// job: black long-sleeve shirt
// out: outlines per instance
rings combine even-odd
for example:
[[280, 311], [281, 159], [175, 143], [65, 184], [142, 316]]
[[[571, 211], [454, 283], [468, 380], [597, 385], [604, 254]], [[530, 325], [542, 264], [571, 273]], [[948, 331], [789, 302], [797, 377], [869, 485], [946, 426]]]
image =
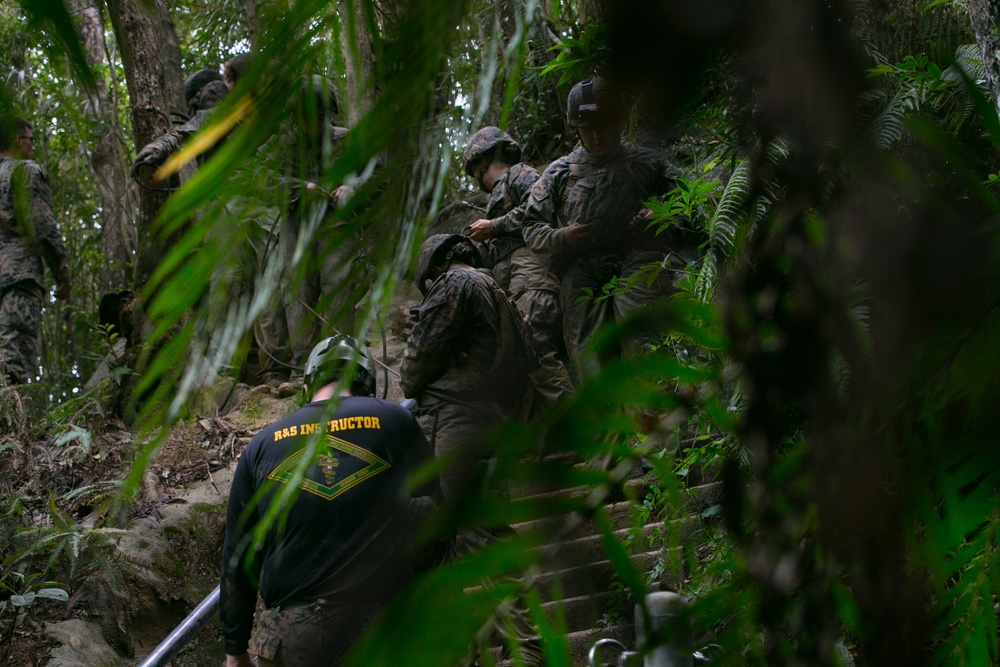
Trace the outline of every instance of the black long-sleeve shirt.
[[[412, 573], [409, 543], [411, 532], [405, 483], [411, 471], [431, 456], [430, 449], [418, 425], [408, 411], [396, 403], [368, 397], [344, 397], [332, 413], [327, 402], [310, 403], [259, 432], [244, 449], [231, 486], [227, 518], [227, 532], [222, 557], [220, 616], [227, 655], [241, 655], [247, 650], [258, 589], [267, 608], [303, 605], [321, 598], [376, 603], [387, 601], [407, 582]], [[277, 511], [276, 519], [252, 548], [266, 514]], [[289, 491], [294, 495], [281, 511], [280, 499]], [[425, 495], [426, 488], [413, 495]]]

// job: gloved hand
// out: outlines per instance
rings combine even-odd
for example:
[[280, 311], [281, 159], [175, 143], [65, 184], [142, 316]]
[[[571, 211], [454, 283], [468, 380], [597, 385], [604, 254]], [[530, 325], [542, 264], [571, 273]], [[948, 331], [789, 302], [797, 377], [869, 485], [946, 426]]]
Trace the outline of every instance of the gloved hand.
[[158, 169], [162, 162], [162, 158], [157, 150], [154, 148], [147, 146], [139, 152], [133, 164], [131, 171], [131, 178], [141, 185], [149, 185], [153, 184], [152, 178], [154, 173]]

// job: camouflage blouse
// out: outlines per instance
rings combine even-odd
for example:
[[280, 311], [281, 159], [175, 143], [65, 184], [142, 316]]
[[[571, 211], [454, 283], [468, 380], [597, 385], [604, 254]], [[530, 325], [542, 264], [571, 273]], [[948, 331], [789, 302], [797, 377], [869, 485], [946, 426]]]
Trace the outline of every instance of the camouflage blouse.
[[57, 283], [70, 282], [70, 266], [60, 230], [55, 220], [50, 189], [46, 176], [38, 164], [30, 160], [17, 160], [7, 157], [0, 157], [0, 291], [18, 282], [29, 280], [46, 290], [43, 261], [49, 266]]
[[408, 339], [400, 371], [400, 384], [406, 397], [428, 396], [449, 401], [465, 402], [483, 400], [496, 354], [498, 342], [499, 314], [493, 299], [493, 280], [486, 271], [453, 267], [437, 278], [421, 304], [417, 321]]
[[524, 239], [530, 248], [556, 266], [564, 266], [576, 258], [567, 256], [562, 229], [576, 223], [595, 226], [592, 246], [585, 256], [611, 256], [623, 254], [627, 250], [629, 238], [629, 222], [648, 198], [664, 194], [672, 187], [671, 176], [666, 163], [656, 151], [624, 143], [616, 154], [601, 160], [594, 159], [583, 146], [551, 163], [533, 187], [525, 207], [523, 226]]

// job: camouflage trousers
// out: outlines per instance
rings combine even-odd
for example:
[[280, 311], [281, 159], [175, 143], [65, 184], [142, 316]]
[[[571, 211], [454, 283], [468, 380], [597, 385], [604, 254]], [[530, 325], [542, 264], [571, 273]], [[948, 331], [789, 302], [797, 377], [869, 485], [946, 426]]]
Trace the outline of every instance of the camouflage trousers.
[[[482, 484], [482, 476], [489, 463], [489, 453], [477, 444], [483, 441], [483, 433], [500, 420], [500, 415], [487, 405], [481, 405], [478, 410], [473, 407], [448, 403], [439, 403], [416, 411], [417, 420], [438, 459], [450, 459], [450, 464], [442, 470], [439, 477], [442, 493], [446, 502], [453, 502], [477, 491]], [[499, 601], [490, 620], [482, 630], [478, 639], [507, 646], [536, 647], [536, 632], [520, 594]], [[503, 525], [480, 526], [466, 525], [457, 528], [452, 558], [460, 558], [475, 552], [514, 532], [511, 527]], [[529, 582], [516, 579], [520, 592], [526, 590]]]
[[573, 385], [564, 360], [562, 333], [562, 313], [558, 296], [560, 288], [559, 282], [536, 254], [525, 246], [516, 249], [507, 257], [496, 263], [492, 269], [498, 283], [515, 301], [528, 323], [534, 349], [540, 361], [540, 368], [532, 374], [532, 410], [536, 411], [547, 407], [572, 393]]
[[0, 369], [9, 384], [23, 384], [36, 377], [38, 366], [38, 340], [41, 324], [41, 317], [44, 293], [43, 289], [33, 282], [21, 281], [0, 292]]
[[281, 228], [279, 238], [284, 255], [285, 269], [285, 293], [282, 313], [273, 313], [267, 324], [271, 331], [281, 331], [280, 340], [287, 348], [294, 367], [301, 369], [314, 345], [323, 338], [338, 333], [355, 334], [355, 308], [367, 292], [369, 276], [367, 253], [363, 240], [352, 235], [344, 236], [349, 228], [343, 224], [319, 234], [305, 242], [299, 225], [286, 221]]
[[[641, 280], [624, 292], [601, 301], [585, 297], [584, 288], [590, 289], [595, 296], [602, 294], [602, 287], [615, 276], [626, 282], [645, 265], [663, 260], [663, 252], [632, 252], [624, 260], [608, 257], [578, 259], [563, 272], [560, 296], [563, 315], [563, 333], [567, 352], [574, 365], [578, 381], [587, 369], [582, 366], [581, 353], [601, 326], [612, 321], [621, 321], [626, 315], [643, 307], [665, 300], [674, 290], [672, 279], [667, 271], [661, 272], [651, 283]], [[619, 353], [629, 356], [639, 350], [647, 332], [637, 332], [621, 339]]]
[[381, 605], [370, 604], [360, 605], [352, 600], [333, 601], [321, 599], [312, 603], [287, 609], [278, 608], [270, 609], [258, 614], [250, 640], [249, 652], [256, 655], [259, 667], [313, 667], [320, 665], [335, 667], [339, 665], [353, 644], [381, 609]]
[[549, 291], [537, 290], [528, 290], [517, 296], [516, 301], [518, 307], [525, 316], [528, 322], [533, 345], [540, 362], [539, 368], [531, 374], [532, 392], [532, 409], [536, 411], [551, 406], [559, 400], [572, 394], [573, 386], [567, 367], [563, 360], [562, 341], [562, 320], [560, 312], [558, 294]]

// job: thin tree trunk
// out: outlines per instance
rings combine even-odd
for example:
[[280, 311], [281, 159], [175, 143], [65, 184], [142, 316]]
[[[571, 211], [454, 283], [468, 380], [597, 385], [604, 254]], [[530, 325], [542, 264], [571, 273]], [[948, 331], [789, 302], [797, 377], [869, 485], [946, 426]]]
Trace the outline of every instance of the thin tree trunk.
[[246, 0], [246, 20], [248, 35], [252, 50], [256, 50], [258, 43], [258, 29], [257, 4], [257, 0]]
[[[133, 221], [134, 197], [129, 194], [123, 131], [117, 121], [116, 104], [107, 81], [99, 81], [94, 96], [83, 106], [98, 124], [98, 140], [88, 154], [88, 163], [101, 200], [101, 244], [106, 263], [105, 269], [99, 279], [99, 288], [103, 292], [119, 289], [131, 282], [128, 273], [136, 246], [136, 236]], [[108, 61], [102, 17], [93, 0], [79, 0], [73, 3], [72, 11], [79, 19], [79, 30], [84, 51], [91, 67]]]
[[341, 43], [346, 69], [348, 122], [352, 126], [372, 108], [375, 99], [374, 78], [374, 54], [372, 46], [372, 40], [365, 17], [364, 0], [348, 0], [338, 5], [342, 35]]
[[996, 109], [1000, 114], [1000, 36], [998, 32], [997, 22], [1000, 14], [995, 0], [967, 0], [967, 5], [972, 25], [981, 54], [985, 75], [987, 89]]
[[171, 111], [179, 113], [183, 116], [187, 116], [187, 106], [184, 94], [182, 60], [180, 45], [175, 26], [171, 17], [165, 0], [155, 0], [155, 5], [157, 17], [153, 24], [160, 47], [160, 54], [165, 80], [166, 89]]
[[[151, 17], [147, 15], [142, 0], [107, 0], [107, 4], [121, 54], [131, 105], [131, 119], [136, 147], [142, 147], [170, 129], [168, 93], [157, 34]], [[167, 196], [167, 192], [147, 189], [141, 191], [137, 233], [138, 241], [134, 277], [134, 284], [137, 292], [143, 288], [155, 269], [159, 259], [164, 256], [165, 243], [154, 230], [152, 224]]]

